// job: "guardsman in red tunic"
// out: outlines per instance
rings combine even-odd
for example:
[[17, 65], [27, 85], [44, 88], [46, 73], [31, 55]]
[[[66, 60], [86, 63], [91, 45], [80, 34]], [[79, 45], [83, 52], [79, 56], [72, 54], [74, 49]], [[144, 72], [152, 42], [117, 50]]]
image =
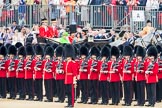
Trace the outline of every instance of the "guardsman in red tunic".
[[7, 54], [7, 50], [5, 46], [1, 46], [0, 49], [0, 98], [6, 98], [6, 79], [7, 75], [6, 74], [7, 70], [6, 65], [6, 59], [5, 58]]
[[43, 60], [43, 65], [44, 63], [43, 68], [43, 75], [45, 88], [45, 92], [46, 94], [47, 100], [44, 101], [47, 102], [53, 102], [53, 85], [52, 87], [53, 83], [52, 85], [53, 80], [54, 76], [53, 78], [54, 74], [54, 70], [55, 71], [53, 58], [52, 58], [54, 54], [54, 49], [50, 46], [48, 46], [45, 50], [45, 60]]
[[137, 90], [137, 104], [133, 105], [136, 106], [144, 106], [145, 100], [145, 82], [146, 84], [145, 75], [145, 62], [144, 60], [146, 59], [144, 59], [146, 52], [144, 48], [140, 46], [138, 46], [136, 52], [136, 58], [135, 67], [135, 71], [134, 75], [135, 73], [135, 78]]
[[7, 61], [7, 76], [8, 80], [9, 90], [10, 97], [7, 99], [15, 99], [16, 97], [16, 66], [17, 68], [16, 63], [16, 55], [17, 51], [15, 46], [11, 45], [11, 47], [10, 45], [8, 49], [9, 59]]
[[18, 100], [24, 100], [25, 98], [25, 86], [23, 85], [25, 85], [24, 81], [25, 73], [24, 66], [25, 68], [24, 59], [26, 56], [26, 54], [25, 47], [21, 46], [18, 50], [18, 54], [16, 55], [18, 55], [17, 66], [16, 72], [17, 84], [18, 84], [17, 87], [18, 88], [17, 92], [19, 93], [19, 97]]
[[132, 91], [133, 87], [132, 83], [134, 70], [134, 62], [132, 62], [132, 58], [133, 52], [131, 47], [129, 46], [125, 46], [123, 52], [124, 60], [123, 58], [121, 69], [122, 67], [121, 75], [122, 73], [122, 78], [124, 86], [124, 94], [125, 104], [122, 105], [125, 106], [131, 106], [132, 100], [132, 95], [133, 97]]
[[97, 57], [101, 54], [100, 53], [97, 47], [92, 47], [90, 50], [91, 58], [88, 62], [88, 78], [90, 81], [90, 85], [91, 95], [90, 93], [91, 101], [90, 100], [89, 104], [97, 104], [98, 100], [98, 82], [99, 68]]
[[162, 91], [161, 93], [162, 89], [162, 52], [161, 54], [162, 50], [162, 47], [160, 45], [156, 45], [156, 47], [158, 51], [158, 60], [157, 58], [159, 66], [158, 75], [157, 73], [158, 77], [158, 83], [156, 85], [156, 102], [159, 102], [157, 103], [161, 102], [162, 98]]
[[65, 83], [64, 81], [66, 88], [66, 90], [68, 98], [68, 105], [64, 107], [67, 108], [73, 108], [74, 106], [74, 96], [75, 98], [74, 93], [75, 95], [74, 90], [74, 84], [76, 84], [77, 68], [75, 61], [71, 60], [74, 59], [75, 51], [73, 46], [69, 44], [68, 44], [66, 45], [65, 45], [64, 49], [65, 53], [64, 51], [66, 61], [65, 64]]
[[31, 100], [29, 101], [33, 100], [34, 96], [34, 85], [33, 80], [34, 66], [34, 62], [33, 57], [35, 53], [33, 48], [32, 45], [27, 45], [26, 48], [26, 54], [25, 65], [24, 70], [25, 68], [25, 84], [26, 92], [29, 97], [29, 98], [25, 100]]
[[51, 24], [52, 22], [51, 26], [52, 25], [51, 27], [53, 32], [52, 36], [55, 38], [58, 38], [59, 32], [57, 26], [57, 20], [55, 19], [51, 19]]
[[158, 69], [157, 56], [158, 52], [155, 46], [150, 46], [148, 49], [147, 53], [149, 60], [149, 62], [147, 62], [146, 67], [145, 73], [146, 77], [147, 94], [148, 96], [148, 104], [145, 106], [149, 106], [154, 107], [156, 100], [156, 83], [158, 82], [158, 78], [157, 73], [158, 75]]
[[42, 20], [41, 24], [42, 24], [39, 28], [39, 36], [43, 38], [49, 37], [48, 36], [48, 27], [47, 23], [48, 25], [48, 20], [46, 19], [42, 19], [41, 22]]
[[54, 102], [59, 102], [63, 103], [65, 99], [65, 87], [64, 83], [65, 77], [65, 71], [64, 73], [65, 69], [65, 63], [63, 59], [63, 50], [64, 50], [62, 46], [58, 46], [55, 50], [57, 60], [55, 62], [55, 72], [54, 70], [55, 73], [54, 78], [55, 76], [56, 84], [57, 92], [58, 100]]
[[120, 52], [118, 48], [114, 46], [112, 46], [111, 51], [111, 58], [109, 62], [108, 61], [108, 65], [109, 69], [108, 68], [109, 74], [109, 79], [111, 91], [112, 101], [113, 102], [109, 105], [118, 105], [118, 104], [120, 101], [120, 85], [121, 79], [120, 81], [121, 66], [120, 57], [119, 59]]
[[100, 89], [102, 99], [102, 103], [101, 101], [100, 105], [106, 105], [108, 104], [109, 96], [108, 85], [109, 87], [108, 78], [109, 80], [108, 75], [108, 61], [110, 57], [110, 49], [108, 47], [104, 46], [101, 51], [101, 57], [102, 57], [100, 61], [99, 62], [99, 71], [100, 69], [99, 75], [99, 79], [100, 87], [101, 91]]
[[81, 59], [79, 60], [78, 67], [78, 72], [79, 70], [77, 78], [79, 81], [79, 85], [81, 89], [81, 101], [77, 103], [82, 103], [86, 104], [88, 100], [88, 51], [87, 47], [83, 46], [80, 48], [80, 53]]
[[36, 44], [35, 47], [35, 52], [36, 54], [34, 62], [34, 74], [35, 84], [36, 88], [35, 86], [36, 91], [35, 89], [36, 94], [37, 98], [33, 101], [42, 101], [43, 99], [43, 85], [42, 87], [43, 79], [43, 61], [42, 60], [44, 59], [42, 59], [44, 55], [44, 51], [40, 44]]

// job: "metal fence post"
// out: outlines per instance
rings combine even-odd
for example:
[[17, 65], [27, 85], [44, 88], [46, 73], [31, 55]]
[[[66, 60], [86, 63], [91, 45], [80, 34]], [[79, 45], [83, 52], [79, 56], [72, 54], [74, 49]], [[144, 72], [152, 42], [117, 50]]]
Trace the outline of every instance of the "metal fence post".
[[34, 19], [30, 16], [33, 16], [32, 10], [32, 6], [34, 5], [29, 5], [30, 7], [29, 6], [30, 10], [29, 14], [30, 12], [29, 24], [30, 28], [32, 28], [32, 19]]
[[89, 5], [91, 10], [90, 13], [90, 25], [93, 29], [94, 24], [93, 26], [93, 6]]
[[111, 6], [112, 15], [111, 18], [112, 19], [111, 24], [112, 28], [114, 28], [114, 6]]

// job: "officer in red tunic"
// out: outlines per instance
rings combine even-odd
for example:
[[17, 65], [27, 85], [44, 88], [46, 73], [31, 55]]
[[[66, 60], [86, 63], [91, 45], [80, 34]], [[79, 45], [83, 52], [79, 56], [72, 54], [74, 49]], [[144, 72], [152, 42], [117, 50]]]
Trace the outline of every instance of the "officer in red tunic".
[[109, 87], [108, 78], [109, 80], [108, 75], [108, 61], [110, 58], [110, 49], [108, 47], [104, 46], [101, 51], [101, 57], [102, 57], [100, 61], [99, 62], [99, 71], [100, 69], [99, 76], [99, 81], [100, 87], [101, 91], [100, 89], [102, 99], [102, 103], [101, 101], [100, 105], [107, 105], [108, 103], [109, 96], [108, 85]]
[[145, 68], [144, 60], [146, 59], [144, 59], [146, 52], [144, 48], [140, 46], [137, 47], [136, 55], [135, 70], [135, 78], [137, 90], [137, 104], [133, 105], [136, 106], [144, 106], [145, 100], [145, 70], [144, 66]]
[[48, 20], [46, 19], [42, 19], [41, 22], [42, 25], [39, 27], [39, 36], [43, 38], [47, 37], [48, 33]]
[[41, 45], [40, 44], [36, 44], [35, 47], [35, 52], [36, 54], [34, 62], [34, 72], [35, 86], [36, 86], [35, 89], [36, 94], [37, 98], [36, 97], [35, 101], [42, 101], [43, 97], [43, 85], [42, 87], [43, 79], [43, 61], [44, 51]]
[[148, 104], [145, 106], [149, 106], [154, 107], [156, 100], [156, 83], [158, 82], [158, 78], [157, 73], [158, 75], [158, 70], [157, 55], [158, 53], [156, 47], [154, 46], [150, 46], [148, 49], [147, 53], [149, 60], [149, 62], [147, 62], [146, 67], [145, 73], [146, 77], [146, 82], [147, 90], [148, 94], [147, 92], [148, 98]]
[[82, 45], [80, 49], [80, 53], [81, 59], [79, 61], [78, 65], [78, 69], [79, 73], [78, 71], [78, 77], [77, 78], [79, 81], [79, 85], [80, 87], [78, 88], [81, 88], [81, 101], [77, 103], [82, 103], [86, 104], [88, 100], [88, 70], [87, 72], [88, 66], [88, 51], [87, 47], [83, 46]]
[[16, 53], [17, 51], [15, 46], [11, 45], [11, 47], [10, 45], [8, 49], [9, 59], [7, 61], [7, 76], [8, 80], [9, 90], [10, 97], [7, 99], [15, 99], [16, 95], [16, 66], [17, 68], [16, 63]]
[[17, 64], [16, 74], [17, 82], [17, 86], [18, 90], [17, 90], [19, 94], [19, 96], [18, 100], [24, 100], [25, 98], [25, 86], [23, 85], [25, 85], [24, 81], [25, 73], [24, 66], [25, 68], [24, 60], [26, 56], [26, 52], [25, 47], [21, 46], [18, 50], [18, 55], [17, 53], [18, 57]]
[[67, 46], [66, 44], [64, 48], [65, 60], [66, 58], [65, 67], [65, 83], [64, 81], [65, 85], [68, 98], [68, 105], [64, 107], [66, 108], [70, 108], [74, 107], [74, 96], [75, 98], [74, 93], [74, 84], [76, 84], [77, 69], [75, 61], [71, 60], [74, 59], [75, 51], [73, 46], [69, 44], [67, 44]]
[[57, 26], [57, 20], [55, 19], [51, 19], [51, 25], [53, 33], [52, 35], [54, 38], [58, 38], [59, 32]]
[[7, 78], [6, 71], [7, 71], [6, 64], [6, 59], [5, 58], [7, 54], [7, 50], [5, 46], [1, 46], [0, 49], [0, 98], [6, 98], [6, 76]]
[[26, 54], [25, 65], [24, 70], [25, 68], [25, 84], [26, 92], [29, 97], [29, 98], [25, 100], [31, 100], [29, 101], [33, 100], [34, 96], [34, 85], [33, 80], [34, 66], [34, 60], [33, 59], [35, 54], [34, 49], [32, 46], [33, 45], [27, 45], [26, 48]]
[[52, 58], [54, 54], [54, 49], [50, 46], [48, 46], [45, 50], [45, 60], [43, 60], [43, 75], [45, 88], [45, 92], [46, 94], [47, 100], [44, 101], [47, 102], [53, 102], [53, 90], [52, 83], [54, 76], [53, 78], [54, 74], [54, 70], [55, 71], [53, 58]]
[[111, 58], [108, 64], [109, 70], [108, 68], [109, 73], [109, 77], [111, 92], [112, 99], [112, 103], [109, 105], [118, 105], [118, 104], [120, 101], [120, 80], [121, 82], [120, 78], [121, 68], [120, 64], [121, 65], [119, 56], [120, 54], [120, 52], [118, 48], [114, 46], [111, 48]]
[[63, 59], [63, 50], [64, 50], [62, 46], [58, 46], [55, 50], [57, 61], [56, 59], [55, 66], [55, 72], [54, 70], [55, 74], [54, 77], [55, 75], [56, 84], [57, 92], [58, 100], [54, 102], [59, 102], [63, 103], [65, 99], [65, 87], [64, 83], [65, 77], [65, 71], [64, 73], [65, 69], [65, 63]]
[[124, 94], [125, 104], [122, 105], [125, 106], [131, 106], [132, 100], [132, 95], [133, 97], [132, 90], [133, 87], [132, 82], [134, 70], [134, 63], [132, 61], [132, 54], [133, 56], [132, 48], [129, 46], [125, 46], [123, 52], [124, 60], [123, 58], [121, 69], [122, 67], [121, 75], [122, 73], [122, 78], [124, 86]]
[[97, 58], [100, 54], [100, 53], [97, 47], [92, 47], [90, 50], [91, 58], [88, 62], [88, 78], [90, 81], [90, 86], [91, 94], [90, 92], [91, 102], [90, 100], [89, 104], [97, 104], [98, 100], [98, 80], [99, 70], [100, 72]]

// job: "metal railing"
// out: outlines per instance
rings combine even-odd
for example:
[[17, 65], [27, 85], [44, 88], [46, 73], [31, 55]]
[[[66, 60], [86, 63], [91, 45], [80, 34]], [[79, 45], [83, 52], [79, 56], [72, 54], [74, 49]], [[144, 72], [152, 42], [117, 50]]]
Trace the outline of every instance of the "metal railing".
[[[35, 24], [41, 24], [41, 19], [43, 18], [47, 18], [49, 22], [50, 25], [50, 20], [54, 18], [58, 19], [58, 24], [63, 24], [61, 25], [67, 26], [73, 23], [75, 23], [80, 26], [85, 26], [88, 24], [95, 28], [107, 28], [105, 29], [121, 27], [128, 24], [131, 29], [131, 31], [137, 31], [142, 29], [145, 24], [145, 21], [148, 19], [152, 20], [153, 24], [153, 26], [159, 29], [162, 29], [162, 12], [157, 10], [151, 10], [147, 11], [146, 12], [145, 7], [141, 7], [115, 6], [110, 5], [102, 6], [104, 5], [91, 6], [93, 5], [85, 6], [64, 6], [58, 5], [60, 6], [50, 5], [46, 6], [40, 5], [21, 5], [17, 6], [12, 6], [6, 7], [2, 9], [2, 17], [0, 17], [0, 26], [10, 26], [12, 23], [12, 21], [17, 21], [19, 25], [28, 25], [31, 27]], [[140, 10], [144, 11], [146, 20], [144, 21], [132, 21], [132, 10]]]

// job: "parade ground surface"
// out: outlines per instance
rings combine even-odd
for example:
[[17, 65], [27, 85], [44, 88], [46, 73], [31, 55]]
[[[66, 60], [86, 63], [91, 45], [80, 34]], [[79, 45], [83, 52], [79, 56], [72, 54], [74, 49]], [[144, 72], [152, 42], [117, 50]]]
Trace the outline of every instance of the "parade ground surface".
[[[62, 103], [50, 102], [49, 103], [36, 101], [29, 101], [23, 100], [25, 101], [16, 100], [4, 99], [0, 99], [0, 108], [65, 108], [63, 107], [67, 105], [66, 103]], [[147, 108], [149, 107], [141, 106], [143, 107], [134, 106], [134, 104], [136, 104], [135, 100], [132, 104], [132, 106], [125, 106], [125, 107], [121, 105], [125, 102], [122, 101], [118, 106], [104, 105], [93, 105], [85, 104], [75, 103], [75, 107], [73, 108]], [[156, 103], [155, 107], [153, 108], [162, 108], [162, 102], [160, 103]], [[55, 97], [54, 101], [57, 100]], [[80, 99], [77, 100], [80, 101]], [[101, 101], [100, 99], [99, 103]], [[147, 102], [146, 103], [147, 105]]]

